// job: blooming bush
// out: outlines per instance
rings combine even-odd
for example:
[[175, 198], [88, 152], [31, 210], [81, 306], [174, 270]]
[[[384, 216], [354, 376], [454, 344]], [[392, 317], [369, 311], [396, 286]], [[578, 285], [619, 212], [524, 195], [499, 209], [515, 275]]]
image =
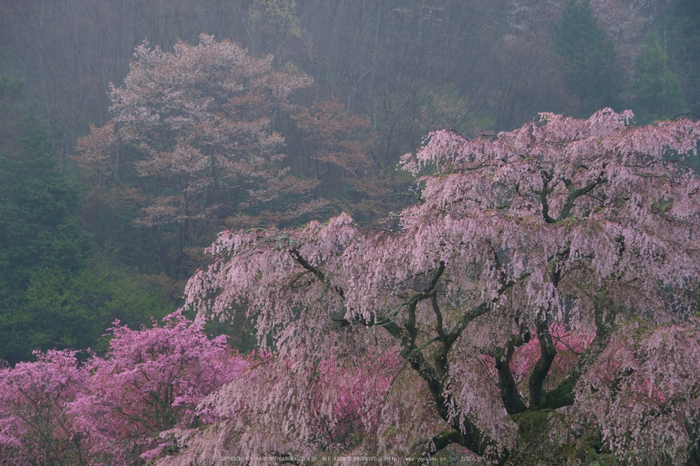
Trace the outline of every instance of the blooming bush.
[[210, 339], [204, 334], [202, 324], [190, 322], [179, 311], [164, 318], [162, 326], [132, 330], [116, 322], [110, 330], [113, 335], [107, 355], [103, 358], [93, 354], [84, 365], [79, 365], [73, 351], [51, 351], [45, 354], [37, 353], [38, 362], [18, 364], [15, 368], [4, 368], [0, 374], [0, 447], [5, 458], [11, 458], [16, 464], [136, 464], [156, 458], [173, 442], [158, 435], [175, 427], [192, 427], [219, 419], [214, 412], [196, 409], [204, 398], [224, 384], [230, 382], [245, 369], [246, 363], [226, 346], [225, 336]]
[[70, 412], [69, 405], [79, 396], [83, 394], [87, 384], [87, 372], [79, 367], [75, 351], [48, 351], [47, 353], [35, 352], [36, 362], [25, 362], [17, 364], [14, 369], [7, 367], [0, 370], [0, 455], [3, 459], [2, 464], [28, 465], [33, 464], [86, 464], [86, 449], [80, 432], [75, 426], [75, 418]]

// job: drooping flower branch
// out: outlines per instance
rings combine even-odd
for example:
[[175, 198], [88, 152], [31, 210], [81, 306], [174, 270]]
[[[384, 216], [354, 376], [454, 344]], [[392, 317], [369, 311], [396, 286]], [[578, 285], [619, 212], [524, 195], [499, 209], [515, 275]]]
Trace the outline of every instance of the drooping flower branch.
[[[394, 349], [404, 361], [401, 372], [387, 374], [396, 381], [382, 399], [385, 407], [375, 434], [364, 436], [356, 451], [390, 456], [395, 453], [429, 455], [454, 442], [480, 455], [502, 463], [523, 453], [522, 424], [534, 413], [557, 413], [548, 427], [558, 431], [540, 442], [576, 443], [572, 423], [558, 422], [590, 401], [582, 398], [594, 380], [608, 380], [600, 365], [619, 341], [618, 335], [634, 319], [647, 319], [655, 325], [668, 321], [674, 339], [693, 331], [689, 316], [697, 309], [691, 295], [700, 274], [700, 179], [682, 160], [697, 147], [700, 125], [685, 119], [643, 127], [629, 126], [631, 112], [618, 114], [606, 108], [584, 121], [547, 113], [516, 131], [470, 141], [450, 131], [437, 131], [417, 154], [403, 157], [404, 168], [417, 172], [425, 165], [436, 165], [438, 174], [421, 177], [422, 202], [403, 210], [400, 233], [361, 231], [346, 214], [322, 224], [314, 222], [301, 229], [222, 233], [211, 249], [217, 260], [191, 278], [187, 288], [188, 302], [205, 314], [224, 316], [232, 306], [245, 306], [256, 327], [260, 344], [276, 350], [280, 359], [308, 369], [283, 373], [288, 382], [275, 382], [276, 391], [297, 383], [327, 358], [361, 367], [368, 355]], [[246, 437], [246, 452], [308, 455], [322, 447], [312, 436], [301, 446], [253, 433], [258, 427], [237, 425], [228, 435]], [[664, 384], [664, 399], [674, 398], [685, 407], [684, 421], [664, 419], [678, 426], [697, 417], [697, 395], [678, 373], [679, 384]], [[646, 454], [642, 443], [618, 442], [608, 450], [620, 458]], [[659, 441], [667, 446], [696, 443], [698, 433], [687, 428]], [[592, 419], [589, 428], [602, 439], [622, 439], [607, 426], [607, 414]], [[286, 436], [308, 431], [303, 409], [295, 411], [293, 427]], [[616, 384], [633, 382], [621, 367], [611, 366]], [[654, 332], [626, 340], [628, 345], [645, 344]], [[407, 423], [407, 412], [423, 413], [420, 422]], [[634, 386], [661, 387], [651, 379], [634, 382]], [[676, 448], [673, 454], [680, 461], [687, 454]], [[697, 340], [686, 351], [697, 351]], [[632, 430], [632, 417], [623, 424]], [[530, 354], [523, 366], [521, 354]]]

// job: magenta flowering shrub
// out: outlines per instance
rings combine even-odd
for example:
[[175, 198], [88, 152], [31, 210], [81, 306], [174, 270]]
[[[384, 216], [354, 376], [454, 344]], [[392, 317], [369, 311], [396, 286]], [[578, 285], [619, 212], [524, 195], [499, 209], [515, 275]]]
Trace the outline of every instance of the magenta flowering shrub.
[[342, 451], [361, 441], [362, 437], [375, 430], [379, 423], [382, 397], [387, 393], [391, 382], [400, 368], [400, 363], [395, 354], [389, 354], [373, 360], [369, 358], [363, 366], [350, 368], [344, 367], [333, 359], [322, 360], [317, 367], [319, 380], [316, 396], [319, 407], [319, 412], [323, 414], [321, 418], [321, 433], [327, 440], [329, 448]]
[[71, 411], [76, 417], [76, 424], [84, 432], [91, 451], [96, 458], [104, 457], [106, 463], [113, 461], [124, 464], [134, 462], [137, 458], [154, 459], [169, 443], [158, 437], [159, 433], [175, 427], [193, 427], [200, 423], [210, 423], [217, 418], [208, 411], [197, 412], [196, 407], [209, 393], [235, 378], [244, 369], [244, 363], [233, 356], [225, 344], [226, 337], [207, 338], [201, 324], [188, 321], [179, 311], [166, 317], [163, 325], [141, 330], [132, 330], [116, 322], [111, 331], [114, 335], [106, 358], [92, 357], [83, 368], [90, 374], [90, 390], [71, 404]]
[[38, 361], [18, 363], [14, 368], [7, 367], [0, 370], [0, 456], [2, 464], [24, 465], [43, 464], [87, 464], [86, 451], [82, 433], [75, 426], [75, 417], [70, 413], [69, 404], [85, 391], [87, 384], [87, 373], [79, 367], [75, 351], [49, 351], [45, 353], [35, 352]]
[[179, 311], [164, 318], [162, 326], [132, 330], [116, 322], [110, 330], [114, 335], [105, 358], [94, 355], [83, 365], [78, 365], [74, 351], [51, 351], [37, 354], [38, 362], [18, 364], [15, 368], [5, 368], [0, 373], [0, 447], [4, 457], [15, 464], [140, 464], [158, 457], [173, 442], [159, 434], [175, 427], [188, 428], [217, 420], [219, 416], [208, 409], [196, 409], [204, 398], [226, 383], [230, 382], [245, 369], [246, 363], [226, 346], [225, 337], [210, 339], [205, 335], [201, 324], [188, 321]]

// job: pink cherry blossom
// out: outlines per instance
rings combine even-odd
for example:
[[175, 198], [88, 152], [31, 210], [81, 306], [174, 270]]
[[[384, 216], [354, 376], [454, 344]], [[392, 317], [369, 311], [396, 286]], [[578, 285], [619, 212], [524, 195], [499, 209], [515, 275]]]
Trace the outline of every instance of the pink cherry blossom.
[[[381, 404], [375, 428], [367, 431], [344, 451], [380, 457], [430, 456], [454, 443], [489, 461], [504, 462], [517, 457], [529, 443], [517, 427], [536, 412], [547, 416], [548, 426], [536, 440], [542, 452], [582, 441], [581, 428], [605, 442], [601, 451], [626, 462], [662, 452], [680, 464], [699, 434], [688, 426], [696, 425], [698, 398], [692, 364], [668, 361], [697, 361], [697, 337], [688, 319], [698, 308], [693, 296], [700, 276], [700, 178], [682, 160], [698, 146], [700, 124], [684, 119], [642, 127], [629, 126], [633, 113], [604, 109], [585, 121], [548, 113], [517, 130], [469, 140], [449, 131], [433, 132], [422, 149], [401, 159], [404, 167], [416, 173], [431, 165], [438, 172], [420, 178], [421, 201], [403, 210], [401, 232], [364, 231], [343, 213], [324, 224], [313, 222], [298, 230], [224, 231], [210, 249], [216, 260], [193, 275], [187, 286], [187, 304], [199, 310], [199, 317], [227, 318], [232, 307], [244, 308], [256, 327], [259, 344], [275, 357], [250, 374], [256, 397], [241, 396], [243, 379], [237, 379], [210, 398], [211, 408], [229, 417], [226, 426], [201, 435], [179, 436], [201, 462], [211, 454], [285, 458], [311, 455], [329, 447], [318, 440], [316, 391], [324, 369], [365, 367], [386, 350], [397, 354], [402, 368], [384, 373], [392, 381], [386, 390], [367, 394]], [[629, 333], [634, 322], [643, 322], [651, 330]], [[652, 367], [664, 366], [663, 377], [652, 375]], [[273, 435], [268, 429], [275, 422], [282, 423]], [[654, 428], [644, 427], [652, 412]]]
[[245, 366], [241, 360], [232, 357], [225, 345], [225, 337], [207, 338], [200, 325], [188, 321], [178, 312], [164, 318], [164, 325], [136, 331], [120, 325], [118, 320], [110, 331], [114, 334], [107, 356], [103, 358], [93, 356], [86, 364], [85, 370], [90, 374], [90, 390], [71, 404], [71, 410], [76, 416], [76, 425], [86, 433], [86, 441], [95, 457], [104, 457], [106, 462], [128, 463], [140, 455], [146, 459], [152, 459], [169, 443], [160, 441], [157, 434], [177, 426], [187, 427], [216, 420], [217, 416], [207, 411], [196, 411], [197, 406], [209, 393], [235, 378]]

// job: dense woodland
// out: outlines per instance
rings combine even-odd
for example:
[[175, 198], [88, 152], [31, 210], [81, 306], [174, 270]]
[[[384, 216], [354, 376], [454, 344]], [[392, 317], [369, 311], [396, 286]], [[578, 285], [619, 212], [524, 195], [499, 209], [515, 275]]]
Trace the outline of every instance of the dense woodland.
[[[700, 3], [695, 0], [157, 0], [0, 0], [0, 361], [0, 464], [218, 464], [222, 458], [269, 458], [258, 462], [301, 464], [326, 456], [460, 458], [504, 464], [566, 463], [575, 464], [689, 464], [700, 459], [697, 293], [698, 233], [697, 140], [700, 105]], [[659, 364], [669, 364], [677, 370], [658, 375]], [[246, 399], [246, 390], [269, 395]]]

